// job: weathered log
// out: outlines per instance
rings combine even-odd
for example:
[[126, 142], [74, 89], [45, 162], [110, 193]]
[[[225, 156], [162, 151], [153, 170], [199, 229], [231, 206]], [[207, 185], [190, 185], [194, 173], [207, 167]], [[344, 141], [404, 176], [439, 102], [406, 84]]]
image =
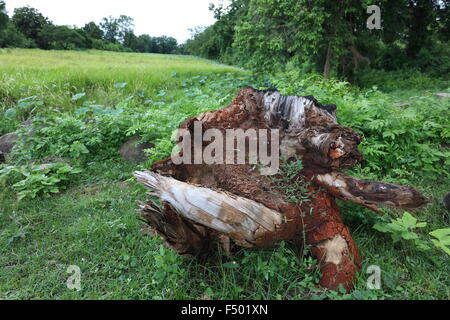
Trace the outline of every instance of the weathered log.
[[384, 205], [400, 208], [409, 209], [417, 208], [426, 203], [425, 197], [412, 187], [399, 186], [394, 184], [361, 179], [348, 176], [340, 172], [331, 172], [329, 173], [316, 175], [313, 179], [314, 183], [327, 189], [333, 195], [342, 200], [354, 202], [377, 212], [379, 211], [377, 206]]
[[[228, 236], [241, 246], [253, 246], [262, 233], [267, 232], [275, 232], [282, 223], [282, 215], [279, 213], [255, 201], [223, 192], [217, 191], [207, 188], [199, 187], [182, 182], [169, 177], [165, 177], [155, 173], [149, 172], [135, 172], [136, 179], [145, 184], [145, 186], [154, 191], [159, 198], [164, 202], [169, 204], [171, 208], [184, 218], [205, 226], [220, 233]], [[152, 208], [144, 208], [148, 210]]]
[[[361, 141], [361, 136], [350, 128], [339, 125], [336, 118], [336, 105], [320, 105], [313, 97], [285, 96], [274, 90], [260, 91], [248, 88], [241, 91], [231, 105], [223, 109], [205, 113], [181, 123], [180, 128], [190, 134], [187, 147], [174, 158], [183, 158], [184, 162], [175, 164], [171, 158], [154, 163], [152, 167], [153, 172], [136, 172], [135, 176], [158, 196], [163, 204], [162, 209], [151, 201], [140, 203], [142, 217], [169, 246], [181, 254], [197, 254], [212, 249], [211, 243], [218, 242], [228, 251], [230, 240], [238, 246], [249, 247], [269, 247], [283, 240], [302, 240], [312, 247], [312, 252], [319, 262], [322, 273], [321, 285], [336, 290], [340, 284], [350, 291], [360, 266], [359, 252], [347, 228], [342, 221], [335, 197], [362, 205], [374, 210], [380, 205], [410, 208], [420, 206], [425, 201], [422, 195], [412, 188], [349, 177], [341, 173], [338, 169], [351, 167], [363, 159], [357, 147]], [[276, 155], [288, 162], [293, 157], [302, 157], [304, 167], [293, 180], [299, 178], [311, 183], [308, 188], [313, 195], [309, 201], [300, 204], [287, 201], [281, 188], [273, 177], [261, 174], [251, 163], [233, 164], [195, 162], [195, 157], [214, 143], [209, 139], [201, 139], [198, 146], [195, 141], [199, 127], [203, 131], [214, 129], [227, 138], [223, 146], [224, 155], [228, 146], [236, 147], [234, 137], [227, 137], [225, 133], [228, 129], [254, 129], [257, 133], [248, 139], [249, 145], [253, 139], [261, 142], [262, 136], [258, 129], [278, 130], [277, 135], [269, 133], [278, 139], [268, 141], [267, 148], [273, 151], [273, 145], [279, 146]], [[252, 157], [245, 148], [245, 160], [249, 161]], [[235, 154], [232, 161], [240, 157]], [[216, 150], [215, 155], [221, 154]]]

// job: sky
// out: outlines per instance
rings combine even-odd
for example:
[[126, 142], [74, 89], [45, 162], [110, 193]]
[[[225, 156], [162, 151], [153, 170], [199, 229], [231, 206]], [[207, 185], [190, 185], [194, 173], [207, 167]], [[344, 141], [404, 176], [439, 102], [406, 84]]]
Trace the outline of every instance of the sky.
[[134, 18], [135, 30], [135, 35], [148, 34], [152, 36], [160, 36], [165, 35], [174, 37], [181, 43], [190, 38], [191, 34], [188, 29], [200, 26], [207, 26], [213, 24], [215, 21], [213, 13], [208, 10], [209, 3], [213, 3], [217, 4], [225, 1], [219, 0], [5, 0], [8, 13], [11, 17], [15, 8], [28, 5], [37, 9], [45, 16], [49, 18], [55, 25], [75, 25], [80, 28], [85, 24], [91, 21], [98, 23], [105, 17], [110, 15], [117, 17], [122, 14], [127, 15]]

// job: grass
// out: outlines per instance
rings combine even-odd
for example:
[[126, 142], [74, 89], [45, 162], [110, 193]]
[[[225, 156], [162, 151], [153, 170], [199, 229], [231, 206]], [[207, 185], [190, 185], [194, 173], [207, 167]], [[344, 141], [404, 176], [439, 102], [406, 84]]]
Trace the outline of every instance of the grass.
[[[449, 257], [437, 250], [422, 252], [406, 241], [393, 244], [390, 238], [371, 227], [381, 218], [354, 204], [340, 203], [344, 217], [362, 254], [364, 265], [354, 292], [345, 296], [316, 287], [321, 274], [314, 268], [315, 262], [309, 254], [300, 255], [290, 243], [282, 243], [272, 250], [240, 250], [230, 259], [218, 252], [207, 260], [180, 257], [165, 247], [158, 238], [143, 236], [135, 202], [146, 198], [144, 188], [130, 179], [132, 172], [149, 164], [136, 166], [120, 160], [116, 147], [129, 136], [137, 135], [156, 145], [151, 155], [153, 160], [165, 157], [171, 149], [170, 134], [182, 120], [203, 111], [226, 106], [240, 88], [256, 81], [242, 70], [191, 57], [101, 52], [70, 52], [27, 50], [2, 50], [0, 54], [0, 134], [16, 130], [20, 122], [32, 117], [46, 126], [37, 130], [33, 139], [16, 152], [11, 164], [44, 163], [49, 155], [57, 156], [83, 171], [67, 184], [67, 189], [48, 198], [41, 196], [20, 201], [11, 186], [14, 176], [0, 182], [0, 299], [322, 299], [449, 299]], [[363, 133], [369, 142], [362, 145], [368, 163], [351, 171], [357, 175], [416, 186], [431, 200], [427, 206], [412, 213], [420, 220], [428, 222], [427, 231], [448, 227], [450, 218], [440, 202], [449, 187], [445, 164], [449, 157], [442, 146], [445, 121], [438, 116], [449, 104], [432, 96], [434, 90], [448, 90], [433, 84], [425, 88], [384, 92], [350, 88], [340, 83], [323, 82], [314, 78], [304, 80], [293, 77], [272, 83], [287, 93], [313, 94], [323, 103], [337, 102], [340, 121]], [[382, 268], [382, 290], [368, 290], [366, 268], [376, 264]], [[69, 275], [66, 271], [72, 264], [81, 268], [81, 292], [69, 290], [66, 285]], [[417, 154], [417, 160], [435, 157], [432, 170], [424, 170], [425, 163], [409, 160], [416, 150], [411, 138], [429, 149]], [[410, 109], [391, 108], [391, 103], [413, 101]], [[30, 97], [43, 103], [20, 106], [20, 99]], [[402, 211], [384, 210], [389, 218], [399, 216]], [[6, 117], [5, 110], [18, 109], [14, 116]], [[82, 144], [87, 149], [63, 148]], [[78, 100], [71, 99], [77, 93], [86, 93]], [[434, 123], [419, 127], [425, 118]], [[398, 159], [393, 159], [386, 151], [399, 155]], [[381, 121], [382, 127], [368, 127]]]
[[[47, 107], [51, 106], [51, 110], [37, 110], [44, 113], [47, 111], [54, 112], [54, 109], [61, 111], [71, 111], [77, 106], [71, 100], [74, 95], [81, 92], [86, 93], [90, 100], [100, 102], [106, 105], [111, 105], [138, 91], [142, 91], [149, 95], [157, 95], [161, 90], [174, 91], [179, 87], [179, 82], [175, 78], [188, 78], [196, 75], [208, 73], [221, 74], [229, 72], [241, 71], [236, 68], [215, 63], [203, 59], [184, 56], [152, 54], [120, 53], [90, 50], [84, 52], [62, 51], [48, 51], [20, 49], [0, 49], [0, 68], [1, 72], [0, 81], [0, 112], [15, 106], [18, 99], [33, 96], [39, 96]], [[128, 83], [122, 90], [110, 90], [118, 83]], [[11, 125], [0, 128], [0, 134], [5, 133], [6, 129], [12, 130]], [[26, 120], [24, 115], [20, 120]], [[18, 125], [16, 120], [12, 125]]]

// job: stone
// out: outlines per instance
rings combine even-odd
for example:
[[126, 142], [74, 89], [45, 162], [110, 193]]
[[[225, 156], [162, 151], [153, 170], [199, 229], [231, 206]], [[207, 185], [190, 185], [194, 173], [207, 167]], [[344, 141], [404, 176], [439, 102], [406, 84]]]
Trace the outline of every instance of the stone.
[[442, 99], [445, 98], [450, 98], [450, 93], [435, 93], [435, 96]]
[[12, 149], [18, 139], [18, 135], [15, 133], [9, 133], [0, 137], [0, 152], [1, 152], [5, 155], [11, 152]]
[[[13, 132], [4, 135], [0, 137], [0, 163], [6, 162], [7, 155], [9, 154], [19, 138], [17, 134], [18, 133]], [[30, 119], [26, 121], [21, 123], [21, 126], [25, 128], [30, 128], [30, 130], [29, 134], [32, 134], [33, 129], [32, 125], [33, 121], [34, 120]]]
[[450, 211], [450, 191], [449, 194], [448, 192], [446, 196], [445, 196], [443, 201], [444, 205], [448, 211], [449, 213]]
[[125, 160], [135, 164], [139, 164], [144, 162], [148, 160], [147, 156], [145, 155], [144, 150], [154, 147], [154, 145], [147, 143], [139, 143], [141, 137], [135, 136], [130, 139], [123, 144], [119, 149], [122, 158]]
[[21, 126], [24, 127], [30, 127], [34, 121], [33, 119], [29, 119], [21, 123]]

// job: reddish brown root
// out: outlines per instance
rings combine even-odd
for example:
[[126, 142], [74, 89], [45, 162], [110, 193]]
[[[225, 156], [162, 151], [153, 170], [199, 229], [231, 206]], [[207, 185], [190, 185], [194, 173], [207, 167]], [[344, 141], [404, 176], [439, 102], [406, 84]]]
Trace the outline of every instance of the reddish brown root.
[[353, 240], [349, 231], [342, 221], [339, 208], [333, 198], [329, 195], [323, 192], [316, 192], [311, 200], [310, 209], [312, 214], [306, 214], [304, 220], [307, 240], [307, 244], [311, 245], [313, 254], [319, 262], [321, 268], [322, 276], [320, 284], [324, 287], [334, 290], [338, 290], [340, 284], [347, 290], [352, 290], [356, 275], [361, 267], [361, 261], [357, 247]]

